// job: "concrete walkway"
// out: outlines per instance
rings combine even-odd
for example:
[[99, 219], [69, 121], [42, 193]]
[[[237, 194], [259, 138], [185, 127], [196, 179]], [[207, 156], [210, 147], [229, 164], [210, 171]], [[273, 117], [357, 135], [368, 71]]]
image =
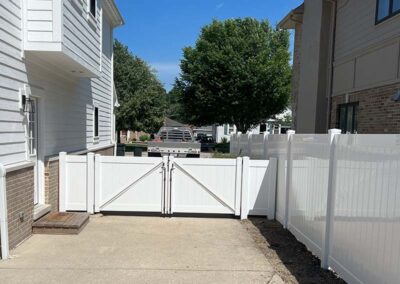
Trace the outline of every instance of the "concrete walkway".
[[0, 262], [0, 283], [282, 283], [265, 257], [258, 249], [250, 236], [238, 220], [224, 219], [169, 218], [151, 217], [123, 217], [111, 216], [99, 217], [95, 216], [81, 233], [76, 236], [35, 235], [12, 252], [13, 259]]

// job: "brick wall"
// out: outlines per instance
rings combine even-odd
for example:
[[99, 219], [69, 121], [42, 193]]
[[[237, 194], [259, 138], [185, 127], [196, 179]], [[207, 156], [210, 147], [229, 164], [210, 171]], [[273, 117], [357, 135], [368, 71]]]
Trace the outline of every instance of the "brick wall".
[[[21, 242], [31, 235], [32, 231], [34, 199], [34, 168], [31, 167], [7, 173], [6, 178], [6, 186], [8, 217], [9, 239], [10, 250], [14, 248]], [[21, 214], [24, 218], [19, 218]]]
[[346, 97], [345, 95], [333, 97], [332, 101], [331, 124], [331, 128], [336, 127], [337, 111], [338, 104], [357, 102], [359, 103], [359, 107], [357, 119], [358, 123], [357, 132], [361, 134], [371, 133], [371, 134], [394, 133], [400, 133], [400, 102], [394, 102], [392, 98], [396, 91], [400, 89], [400, 83], [388, 85], [361, 91], [349, 94], [348, 100], [346, 103]]
[[46, 161], [45, 164], [45, 203], [51, 205], [51, 211], [56, 213], [59, 209], [59, 162], [60, 161], [57, 160], [53, 161]]
[[[51, 211], [56, 213], [59, 209], [59, 163], [58, 159], [53, 161], [46, 161], [45, 166], [45, 203], [52, 205]], [[114, 147], [108, 147], [110, 148], [103, 149], [94, 153], [99, 154], [105, 156], [112, 156], [114, 153]]]

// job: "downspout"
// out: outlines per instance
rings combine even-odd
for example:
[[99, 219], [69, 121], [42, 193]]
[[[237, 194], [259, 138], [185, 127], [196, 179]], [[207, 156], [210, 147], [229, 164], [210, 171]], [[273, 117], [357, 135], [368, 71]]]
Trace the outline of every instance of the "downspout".
[[333, 5], [334, 5], [334, 11], [332, 27], [331, 49], [330, 68], [329, 88], [328, 101], [328, 122], [327, 129], [331, 129], [332, 118], [331, 120], [332, 114], [332, 99], [334, 84], [334, 79], [333, 81], [334, 73], [335, 49], [336, 41], [336, 33], [337, 11], [337, 0], [326, 0], [329, 2]]
[[9, 250], [8, 229], [8, 215], [7, 206], [6, 183], [6, 170], [4, 166], [0, 164], [0, 226], [1, 248], [1, 256], [3, 260], [8, 259], [9, 257]]

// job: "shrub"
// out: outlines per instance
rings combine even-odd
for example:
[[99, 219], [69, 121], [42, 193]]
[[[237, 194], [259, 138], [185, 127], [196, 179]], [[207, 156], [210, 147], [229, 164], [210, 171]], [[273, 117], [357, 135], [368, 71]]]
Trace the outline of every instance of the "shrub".
[[140, 141], [143, 142], [151, 140], [149, 139], [151, 138], [147, 135], [141, 135], [139, 138]]

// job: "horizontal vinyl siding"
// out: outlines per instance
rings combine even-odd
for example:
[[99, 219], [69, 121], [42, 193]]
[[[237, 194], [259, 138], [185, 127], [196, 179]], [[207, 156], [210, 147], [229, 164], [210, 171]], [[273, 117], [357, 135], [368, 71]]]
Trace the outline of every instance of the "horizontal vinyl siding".
[[86, 8], [86, 4], [81, 7], [66, 0], [63, 4], [63, 20], [64, 24], [63, 31], [63, 41], [64, 47], [68, 49], [71, 52], [78, 56], [87, 64], [96, 70], [99, 70], [100, 54], [100, 9], [97, 8], [97, 15], [94, 27], [87, 18]]
[[25, 2], [27, 6], [26, 16], [27, 20], [26, 19], [27, 39], [28, 41], [37, 42], [49, 42], [53, 41], [53, 0], [29, 0]]
[[338, 3], [337, 26], [336, 35], [336, 59], [339, 60], [356, 52], [360, 52], [373, 45], [375, 45], [395, 37], [400, 37], [400, 14], [388, 20], [377, 25], [375, 23], [376, 0], [339, 0]]
[[26, 148], [25, 137], [25, 130], [23, 122], [23, 116], [19, 110], [19, 89], [27, 82], [26, 69], [21, 57], [21, 6], [20, 1], [4, 0], [0, 2], [0, 163], [7, 164], [24, 161], [26, 158], [25, 152]]
[[[112, 125], [111, 121], [112, 117], [111, 108], [112, 96], [112, 68], [110, 46], [112, 46], [112, 34], [111, 27], [106, 17], [103, 16], [102, 23], [102, 51], [101, 72], [100, 77], [92, 80], [93, 99], [95, 104], [99, 107], [99, 145], [109, 145], [112, 138]], [[88, 127], [93, 127], [93, 120], [92, 118], [88, 120]], [[88, 143], [91, 143], [92, 139], [88, 135]]]

